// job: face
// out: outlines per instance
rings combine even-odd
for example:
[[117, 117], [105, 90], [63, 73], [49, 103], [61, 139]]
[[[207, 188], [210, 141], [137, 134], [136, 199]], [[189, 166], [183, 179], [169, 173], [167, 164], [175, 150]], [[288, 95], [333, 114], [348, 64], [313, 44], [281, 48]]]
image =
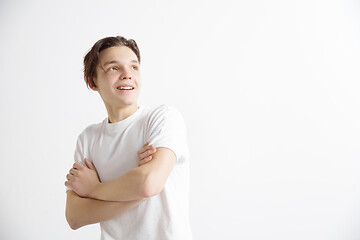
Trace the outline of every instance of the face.
[[141, 86], [141, 81], [140, 66], [136, 55], [131, 49], [125, 46], [114, 46], [106, 49], [100, 52], [98, 65], [96, 69], [96, 77], [94, 80], [96, 87], [91, 89], [99, 92], [106, 106], [124, 108], [133, 105], [137, 105], [137, 101]]

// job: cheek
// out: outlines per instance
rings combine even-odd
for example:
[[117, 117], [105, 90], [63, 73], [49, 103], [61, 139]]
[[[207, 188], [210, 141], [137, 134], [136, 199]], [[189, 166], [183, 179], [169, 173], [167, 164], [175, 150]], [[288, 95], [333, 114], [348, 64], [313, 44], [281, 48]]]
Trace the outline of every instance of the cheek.
[[117, 74], [112, 74], [110, 75], [109, 75], [105, 77], [104, 77], [103, 81], [104, 79], [104, 83], [106, 83], [106, 84], [110, 89], [117, 81], [118, 83], [119, 76], [115, 75]]
[[142, 86], [142, 81], [141, 77], [137, 77], [139, 78], [136, 78], [136, 83], [139, 88]]

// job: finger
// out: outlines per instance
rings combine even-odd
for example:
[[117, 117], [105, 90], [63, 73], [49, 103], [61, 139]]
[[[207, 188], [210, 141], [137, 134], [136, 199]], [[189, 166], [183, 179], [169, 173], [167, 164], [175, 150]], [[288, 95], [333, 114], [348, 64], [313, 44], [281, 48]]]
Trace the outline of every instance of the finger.
[[143, 165], [150, 161], [152, 158], [152, 156], [148, 156], [150, 157], [147, 157], [139, 162], [139, 166]]
[[152, 147], [149, 147], [151, 148], [147, 150], [143, 153], [139, 155], [139, 160], [142, 160], [147, 157], [151, 155], [156, 152], [156, 148], [152, 145]]
[[77, 176], [77, 171], [79, 171], [73, 168], [71, 169], [70, 169], [69, 173], [74, 176]]
[[90, 162], [86, 157], [85, 159], [85, 163], [88, 168], [93, 170], [97, 170], [96, 169], [92, 162]]
[[155, 149], [154, 145], [150, 145], [146, 147], [139, 155], [141, 158], [141, 159], [146, 157], [150, 154], [152, 154], [155, 150]]
[[148, 157], [152, 154], [151, 150], [148, 150], [144, 152], [139, 155], [139, 161], [140, 161]]
[[73, 187], [73, 185], [71, 181], [66, 181], [65, 183], [65, 187], [66, 186], [72, 189]]
[[150, 144], [147, 148], [147, 150], [155, 151], [156, 149], [153, 144], [151, 146]]
[[80, 163], [76, 162], [73, 164], [73, 168], [78, 169], [80, 169], [84, 168], [84, 165]]
[[149, 141], [148, 141], [142, 146], [145, 147], [149, 144]]
[[74, 180], [74, 176], [70, 174], [67, 174], [66, 177], [68, 181], [73, 181]]
[[[150, 144], [147, 145], [142, 147], [140, 151], [141, 152], [143, 152], [151, 148], [152, 146], [153, 148], [153, 144], [150, 145]], [[148, 141], [147, 143], [149, 143]]]
[[148, 140], [137, 153], [139, 155], [147, 150], [148, 148], [149, 141]]
[[151, 149], [153, 153], [157, 151], [157, 149], [153, 146], [155, 145], [151, 145]]

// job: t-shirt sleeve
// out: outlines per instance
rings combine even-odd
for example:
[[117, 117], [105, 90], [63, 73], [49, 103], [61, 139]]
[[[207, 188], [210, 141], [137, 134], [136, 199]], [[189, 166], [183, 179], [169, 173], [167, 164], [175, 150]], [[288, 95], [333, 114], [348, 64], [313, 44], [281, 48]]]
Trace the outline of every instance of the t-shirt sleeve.
[[151, 145], [153, 143], [155, 148], [162, 147], [168, 148], [174, 152], [176, 156], [177, 162], [181, 162], [184, 158], [184, 154], [186, 154], [187, 149], [186, 132], [186, 128], [184, 120], [180, 112], [176, 109], [170, 106], [166, 105], [162, 105], [152, 112], [149, 117], [148, 128], [148, 139]]

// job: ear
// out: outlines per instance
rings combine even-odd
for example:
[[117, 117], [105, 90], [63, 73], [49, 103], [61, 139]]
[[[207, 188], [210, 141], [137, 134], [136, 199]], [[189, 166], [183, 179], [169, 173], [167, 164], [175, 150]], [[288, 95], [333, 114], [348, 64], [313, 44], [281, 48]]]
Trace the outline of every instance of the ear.
[[[94, 91], [98, 91], [98, 89], [95, 84], [93, 85], [92, 84], [90, 80], [90, 77], [88, 77], [87, 81], [88, 79], [88, 84], [90, 88]], [[95, 83], [95, 81], [93, 82]]]

